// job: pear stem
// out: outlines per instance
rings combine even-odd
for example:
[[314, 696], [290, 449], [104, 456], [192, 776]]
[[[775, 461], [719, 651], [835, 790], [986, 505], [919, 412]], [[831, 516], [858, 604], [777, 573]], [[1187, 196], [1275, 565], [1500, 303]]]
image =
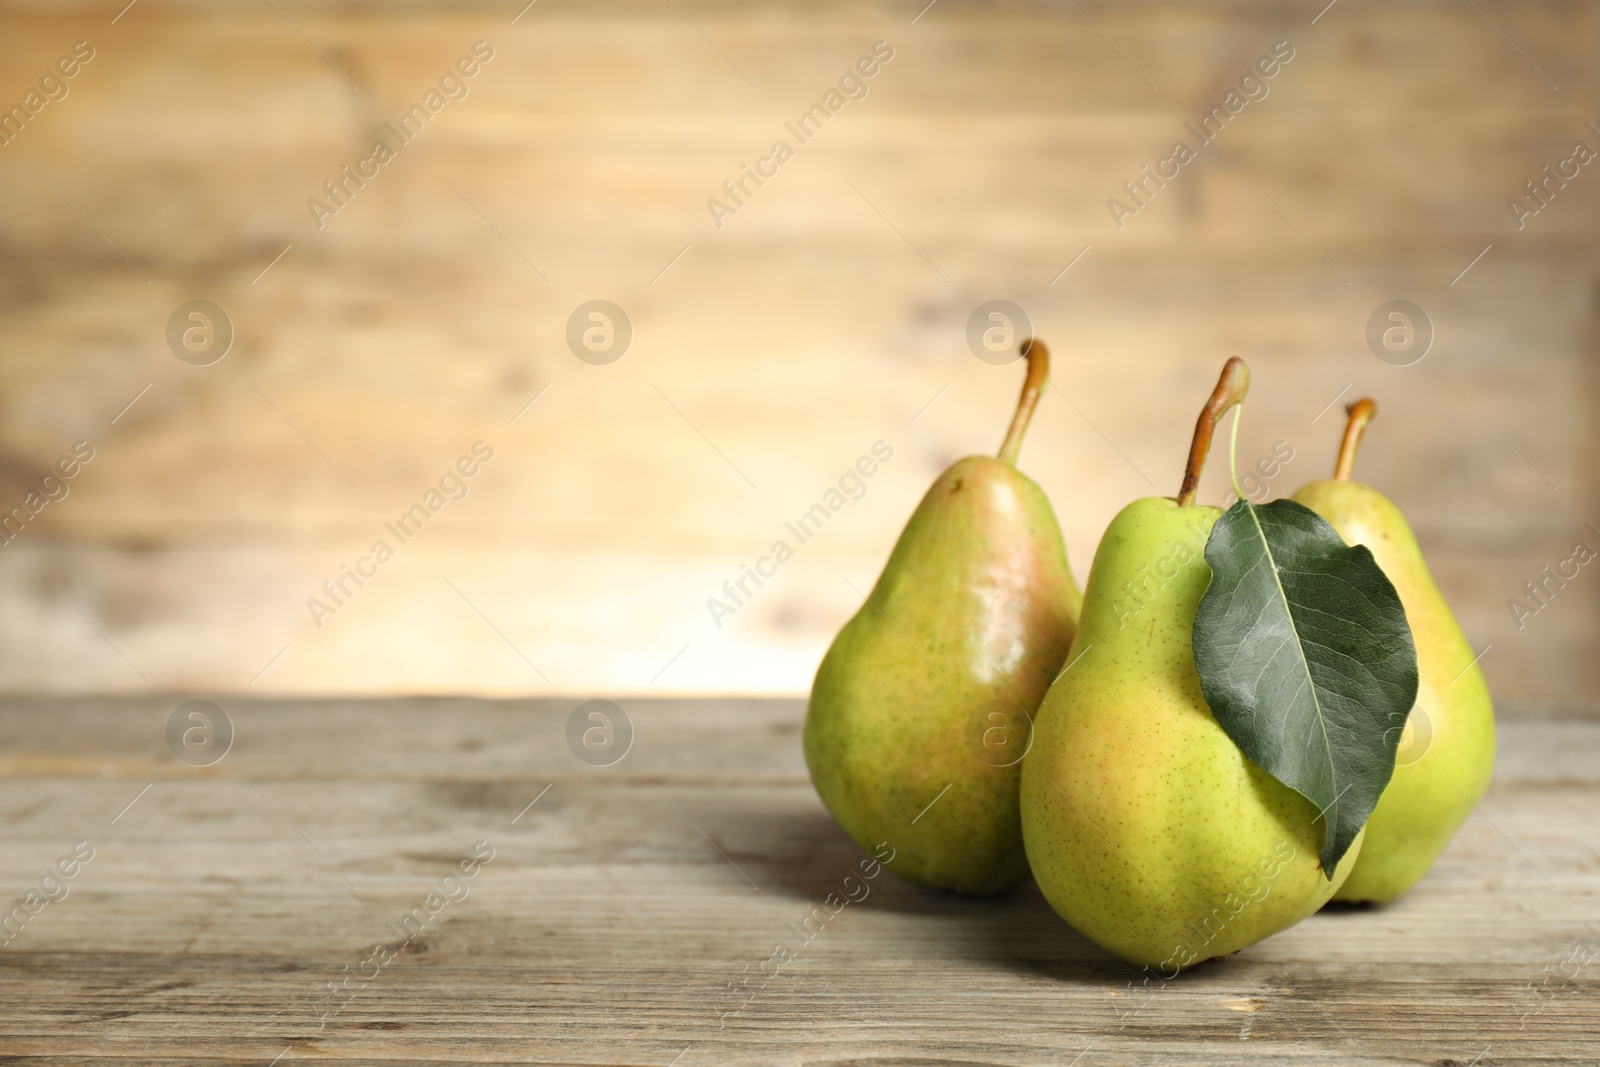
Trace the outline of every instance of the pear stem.
[[998, 453], [999, 459], [1015, 467], [1023, 438], [1047, 382], [1049, 373], [1049, 352], [1045, 343], [1035, 338], [1021, 342], [1020, 352], [1028, 362], [1028, 369], [1016, 410]]
[[1193, 506], [1198, 486], [1218, 421], [1229, 408], [1242, 402], [1248, 390], [1250, 379], [1249, 367], [1241, 358], [1234, 356], [1227, 360], [1214, 390], [1198, 418], [1180, 489], [1176, 501], [1180, 507]]
[[1334, 481], [1350, 481], [1357, 449], [1368, 424], [1378, 409], [1372, 398], [1362, 398], [1347, 406], [1348, 421], [1337, 457], [1334, 474]]

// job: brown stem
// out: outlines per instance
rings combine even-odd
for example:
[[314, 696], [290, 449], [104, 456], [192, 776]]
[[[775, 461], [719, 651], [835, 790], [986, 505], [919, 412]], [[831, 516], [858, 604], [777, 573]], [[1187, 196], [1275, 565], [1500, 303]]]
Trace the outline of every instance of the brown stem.
[[1367, 425], [1376, 413], [1377, 407], [1372, 398], [1363, 398], [1347, 406], [1348, 420], [1335, 464], [1334, 479], [1340, 481], [1350, 481], [1356, 452]]
[[1015, 466], [1023, 438], [1048, 379], [1049, 371], [1049, 353], [1045, 343], [1035, 338], [1023, 341], [1020, 346], [1021, 353], [1028, 360], [1028, 368], [1016, 411], [998, 453], [1000, 459], [1010, 465]]
[[1243, 360], [1235, 355], [1227, 360], [1214, 390], [1198, 419], [1185, 469], [1184, 477], [1176, 501], [1179, 506], [1189, 506], [1193, 504], [1217, 423], [1227, 410], [1244, 399], [1250, 383], [1249, 368]]

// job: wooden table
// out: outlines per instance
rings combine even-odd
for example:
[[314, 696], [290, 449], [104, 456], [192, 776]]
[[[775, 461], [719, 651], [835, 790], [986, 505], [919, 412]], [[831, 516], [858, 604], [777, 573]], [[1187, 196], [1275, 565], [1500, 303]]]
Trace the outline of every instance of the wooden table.
[[[0, 951], [0, 1061], [35, 1064], [270, 1062], [632, 1064], [1046, 1064], [1181, 1063], [1428, 1064], [1595, 1063], [1600, 1057], [1599, 957], [1600, 899], [1600, 720], [1586, 712], [1505, 715], [1494, 788], [1427, 880], [1394, 907], [1327, 912], [1229, 959], [1141, 990], [1136, 973], [1062, 924], [1030, 884], [995, 902], [974, 902], [922, 891], [882, 874], [780, 970], [763, 962], [864, 858], [824, 812], [808, 782], [799, 747], [800, 701], [627, 701], [632, 749], [609, 768], [582, 764], [565, 742], [574, 701], [487, 702], [451, 699], [353, 702], [219, 700], [235, 728], [231, 751], [209, 768], [180, 763], [165, 741], [176, 698], [8, 700], [0, 704], [0, 861], [6, 896], [19, 898], [61, 859], [75, 873]], [[427, 921], [404, 937], [392, 924], [417, 907]], [[71, 863], [76, 841], [94, 849], [89, 863]], [[472, 878], [447, 880], [467, 860]]]

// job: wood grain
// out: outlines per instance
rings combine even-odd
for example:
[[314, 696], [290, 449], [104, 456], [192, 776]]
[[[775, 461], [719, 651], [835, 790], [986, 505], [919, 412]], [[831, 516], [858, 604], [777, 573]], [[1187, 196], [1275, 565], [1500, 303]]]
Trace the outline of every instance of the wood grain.
[[[0, 557], [0, 688], [8, 692], [182, 690], [352, 693], [803, 692], [827, 642], [852, 611], [918, 498], [944, 464], [998, 444], [1020, 373], [973, 360], [962, 336], [974, 306], [997, 295], [1021, 302], [1059, 360], [1021, 462], [1054, 499], [1080, 580], [1108, 519], [1134, 496], [1173, 492], [1195, 412], [1224, 357], [1245, 355], [1257, 382], [1240, 441], [1246, 463], [1283, 439], [1297, 450], [1278, 493], [1329, 469], [1341, 395], [1374, 394], [1382, 408], [1357, 470], [1409, 514], [1497, 692], [1525, 703], [1583, 700], [1599, 682], [1600, 599], [1588, 573], [1519, 630], [1506, 602], [1600, 522], [1594, 440], [1597, 175], [1587, 170], [1519, 231], [1504, 202], [1600, 120], [1600, 3], [1341, 2], [1320, 15], [1302, 2], [1069, 4], [939, 2], [913, 23], [919, 3], [538, 2], [511, 25], [520, 4], [138, 3], [117, 19], [99, 3], [44, 5], [0, 2], [0, 102], [17, 98], [73, 40], [91, 40], [98, 55], [0, 157], [0, 503], [8, 509], [76, 439], [94, 443], [97, 459]], [[304, 204], [478, 38], [497, 56], [347, 208], [316, 230]], [[1278, 39], [1297, 55], [1197, 161], [1120, 230], [1105, 204]], [[717, 628], [705, 604], [880, 438], [897, 458], [752, 604]], [[495, 463], [335, 617], [316, 626], [306, 604], [478, 439], [497, 448]], [[704, 204], [880, 38], [897, 50], [869, 88], [719, 230]], [[1389, 367], [1366, 349], [1367, 317], [1395, 296], [1419, 301], [1437, 326], [1435, 348], [1415, 367]], [[233, 351], [215, 367], [188, 367], [166, 350], [165, 322], [180, 302], [217, 300], [238, 329]], [[570, 312], [598, 295], [628, 308], [637, 341], [609, 368], [580, 364], [562, 340]], [[1220, 461], [1201, 489], [1210, 501], [1227, 491]]]
[[[1592, 756], [1600, 739], [1594, 717], [1515, 716], [1505, 723], [1492, 791], [1424, 882], [1390, 908], [1330, 910], [1232, 957], [1144, 990], [1141, 976], [1077, 935], [1051, 912], [1031, 883], [996, 901], [976, 902], [916, 889], [882, 873], [767, 982], [754, 982], [775, 949], [865, 858], [823, 811], [807, 780], [797, 739], [804, 708], [795, 701], [622, 701], [636, 731], [632, 750], [612, 768], [588, 768], [567, 750], [563, 732], [575, 701], [224, 701], [236, 735], [227, 757], [201, 770], [175, 760], [162, 735], [176, 698], [8, 700], [0, 706], [0, 891], [17, 899], [77, 840], [90, 841], [95, 857], [0, 952], [0, 1056], [16, 1063], [263, 1063], [335, 1058], [358, 1063], [723, 1064], [1151, 1064], [1322, 1063], [1388, 1065], [1593, 1063], [1599, 1028], [1593, 963], [1562, 969], [1577, 946], [1600, 946], [1600, 844], [1591, 817], [1600, 788]], [[494, 856], [409, 944], [392, 927], [483, 841]], [[397, 952], [345, 1005], [326, 992], [382, 944]]]

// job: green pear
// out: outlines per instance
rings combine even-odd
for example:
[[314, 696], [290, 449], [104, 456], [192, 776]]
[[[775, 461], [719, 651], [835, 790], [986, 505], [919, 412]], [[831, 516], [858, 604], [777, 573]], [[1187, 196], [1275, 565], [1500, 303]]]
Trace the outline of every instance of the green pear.
[[1400, 511], [1375, 488], [1350, 480], [1357, 445], [1377, 406], [1368, 398], [1352, 404], [1333, 479], [1310, 482], [1292, 497], [1322, 515], [1349, 545], [1366, 545], [1399, 594], [1415, 641], [1420, 680], [1417, 701], [1402, 729], [1395, 770], [1367, 824], [1366, 839], [1354, 870], [1334, 898], [1347, 901], [1387, 902], [1404, 893], [1423, 877], [1489, 786], [1495, 751], [1493, 710], [1489, 692], [1474, 653], [1432, 577], [1414, 535]]
[[957, 461], [934, 482], [909, 520], [866, 603], [839, 633], [818, 668], [804, 726], [804, 749], [813, 784], [827, 808], [856, 843], [875, 853], [887, 842], [893, 855], [884, 865], [910, 882], [975, 895], [995, 895], [1027, 876], [1018, 807], [1019, 765], [1031, 735], [1031, 718], [1070, 646], [1081, 601], [1054, 513], [1043, 491], [1014, 467], [1021, 440], [1048, 377], [1048, 351], [1037, 339], [1023, 346], [1029, 368], [1021, 399], [998, 457], [972, 456]]
[[1114, 518], [1099, 544], [1086, 585], [1080, 626], [1066, 670], [1052, 686], [1037, 716], [1033, 747], [1023, 764], [1022, 795], [1023, 838], [1036, 881], [1052, 907], [1083, 935], [1130, 962], [1172, 974], [1201, 961], [1229, 954], [1296, 923], [1320, 909], [1346, 877], [1360, 849], [1359, 836], [1329, 880], [1319, 862], [1324, 829], [1315, 805], [1250, 762], [1214, 718], [1203, 696], [1194, 661], [1192, 633], [1197, 607], [1211, 580], [1204, 547], [1221, 510], [1193, 503], [1216, 421], [1248, 389], [1248, 367], [1231, 358], [1198, 423], [1178, 498], [1146, 498], [1131, 503]]

